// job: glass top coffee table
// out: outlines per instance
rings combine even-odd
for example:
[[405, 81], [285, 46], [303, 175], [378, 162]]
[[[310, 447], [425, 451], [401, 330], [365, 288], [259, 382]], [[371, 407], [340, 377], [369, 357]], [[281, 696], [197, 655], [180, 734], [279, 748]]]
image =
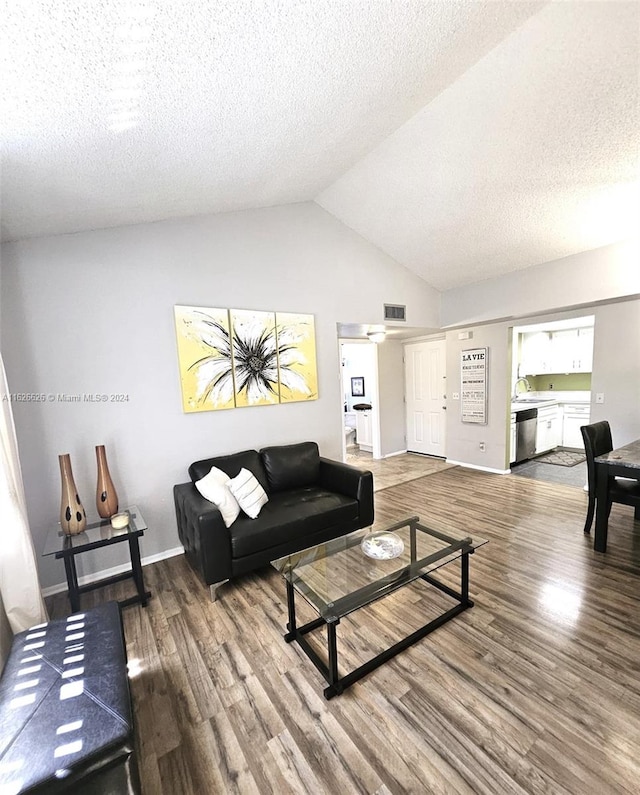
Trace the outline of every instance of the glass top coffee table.
[[[296, 641], [330, 685], [324, 690], [325, 698], [332, 698], [388, 660], [473, 605], [469, 597], [469, 556], [487, 540], [461, 534], [444, 533], [420, 524], [419, 517], [413, 516], [380, 531], [361, 530], [271, 562], [285, 578], [288, 606], [287, 642]], [[456, 604], [436, 618], [346, 675], [339, 677], [336, 627], [342, 618], [418, 580], [422, 580], [453, 599]], [[454, 590], [434, 577], [432, 572], [460, 560], [460, 591]], [[328, 664], [305, 639], [306, 634], [323, 626], [327, 628]], [[296, 625], [295, 594], [302, 596], [318, 614], [318, 618], [302, 626]]]

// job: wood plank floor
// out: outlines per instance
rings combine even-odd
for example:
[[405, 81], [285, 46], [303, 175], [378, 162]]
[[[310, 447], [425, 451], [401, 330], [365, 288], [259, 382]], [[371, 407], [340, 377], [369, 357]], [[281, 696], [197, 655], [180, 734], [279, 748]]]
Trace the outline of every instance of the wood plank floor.
[[[284, 582], [269, 567], [226, 586], [215, 604], [181, 556], [145, 567], [145, 578], [154, 595], [147, 608], [130, 607], [123, 614], [131, 672], [139, 762], [145, 795], [224, 793], [547, 793], [638, 793], [640, 783], [640, 526], [629, 507], [613, 506], [607, 554], [594, 553], [591, 537], [582, 535], [587, 496], [579, 488], [454, 468], [376, 492], [376, 527], [413, 514], [441, 529], [459, 529], [491, 540], [471, 557], [471, 593], [476, 605], [328, 703], [322, 696], [323, 680], [299, 649], [281, 639], [286, 618]], [[443, 597], [419, 582], [344, 620], [339, 627], [339, 645], [346, 668], [356, 664], [426, 621]], [[86, 595], [84, 604], [128, 593], [126, 583]], [[68, 613], [67, 600], [61, 594], [49, 602], [53, 618]]]

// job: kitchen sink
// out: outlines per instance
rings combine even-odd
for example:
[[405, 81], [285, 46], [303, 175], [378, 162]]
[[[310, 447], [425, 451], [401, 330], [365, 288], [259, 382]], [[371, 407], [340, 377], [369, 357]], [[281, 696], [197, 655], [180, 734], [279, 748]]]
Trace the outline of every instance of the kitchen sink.
[[518, 398], [511, 402], [518, 403], [538, 403], [553, 402], [553, 399], [535, 398]]

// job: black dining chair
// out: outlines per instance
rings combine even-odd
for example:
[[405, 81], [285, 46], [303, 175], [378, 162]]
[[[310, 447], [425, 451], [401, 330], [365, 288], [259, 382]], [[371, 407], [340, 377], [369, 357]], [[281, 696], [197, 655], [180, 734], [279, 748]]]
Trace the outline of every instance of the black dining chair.
[[[609, 422], [604, 420], [580, 428], [584, 442], [587, 466], [588, 484], [588, 510], [583, 533], [590, 533], [595, 511], [596, 499], [596, 475], [595, 458], [614, 450]], [[640, 519], [640, 482], [623, 478], [610, 477], [609, 496], [607, 511], [608, 516], [613, 502], [629, 505], [635, 508], [634, 519]]]

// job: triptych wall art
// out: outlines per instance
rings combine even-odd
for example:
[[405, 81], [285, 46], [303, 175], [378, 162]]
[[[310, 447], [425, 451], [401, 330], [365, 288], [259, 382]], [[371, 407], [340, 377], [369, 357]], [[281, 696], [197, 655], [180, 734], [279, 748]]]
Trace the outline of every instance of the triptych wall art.
[[314, 315], [215, 308], [175, 306], [175, 317], [183, 406], [185, 413], [312, 400], [317, 399], [317, 378]]

